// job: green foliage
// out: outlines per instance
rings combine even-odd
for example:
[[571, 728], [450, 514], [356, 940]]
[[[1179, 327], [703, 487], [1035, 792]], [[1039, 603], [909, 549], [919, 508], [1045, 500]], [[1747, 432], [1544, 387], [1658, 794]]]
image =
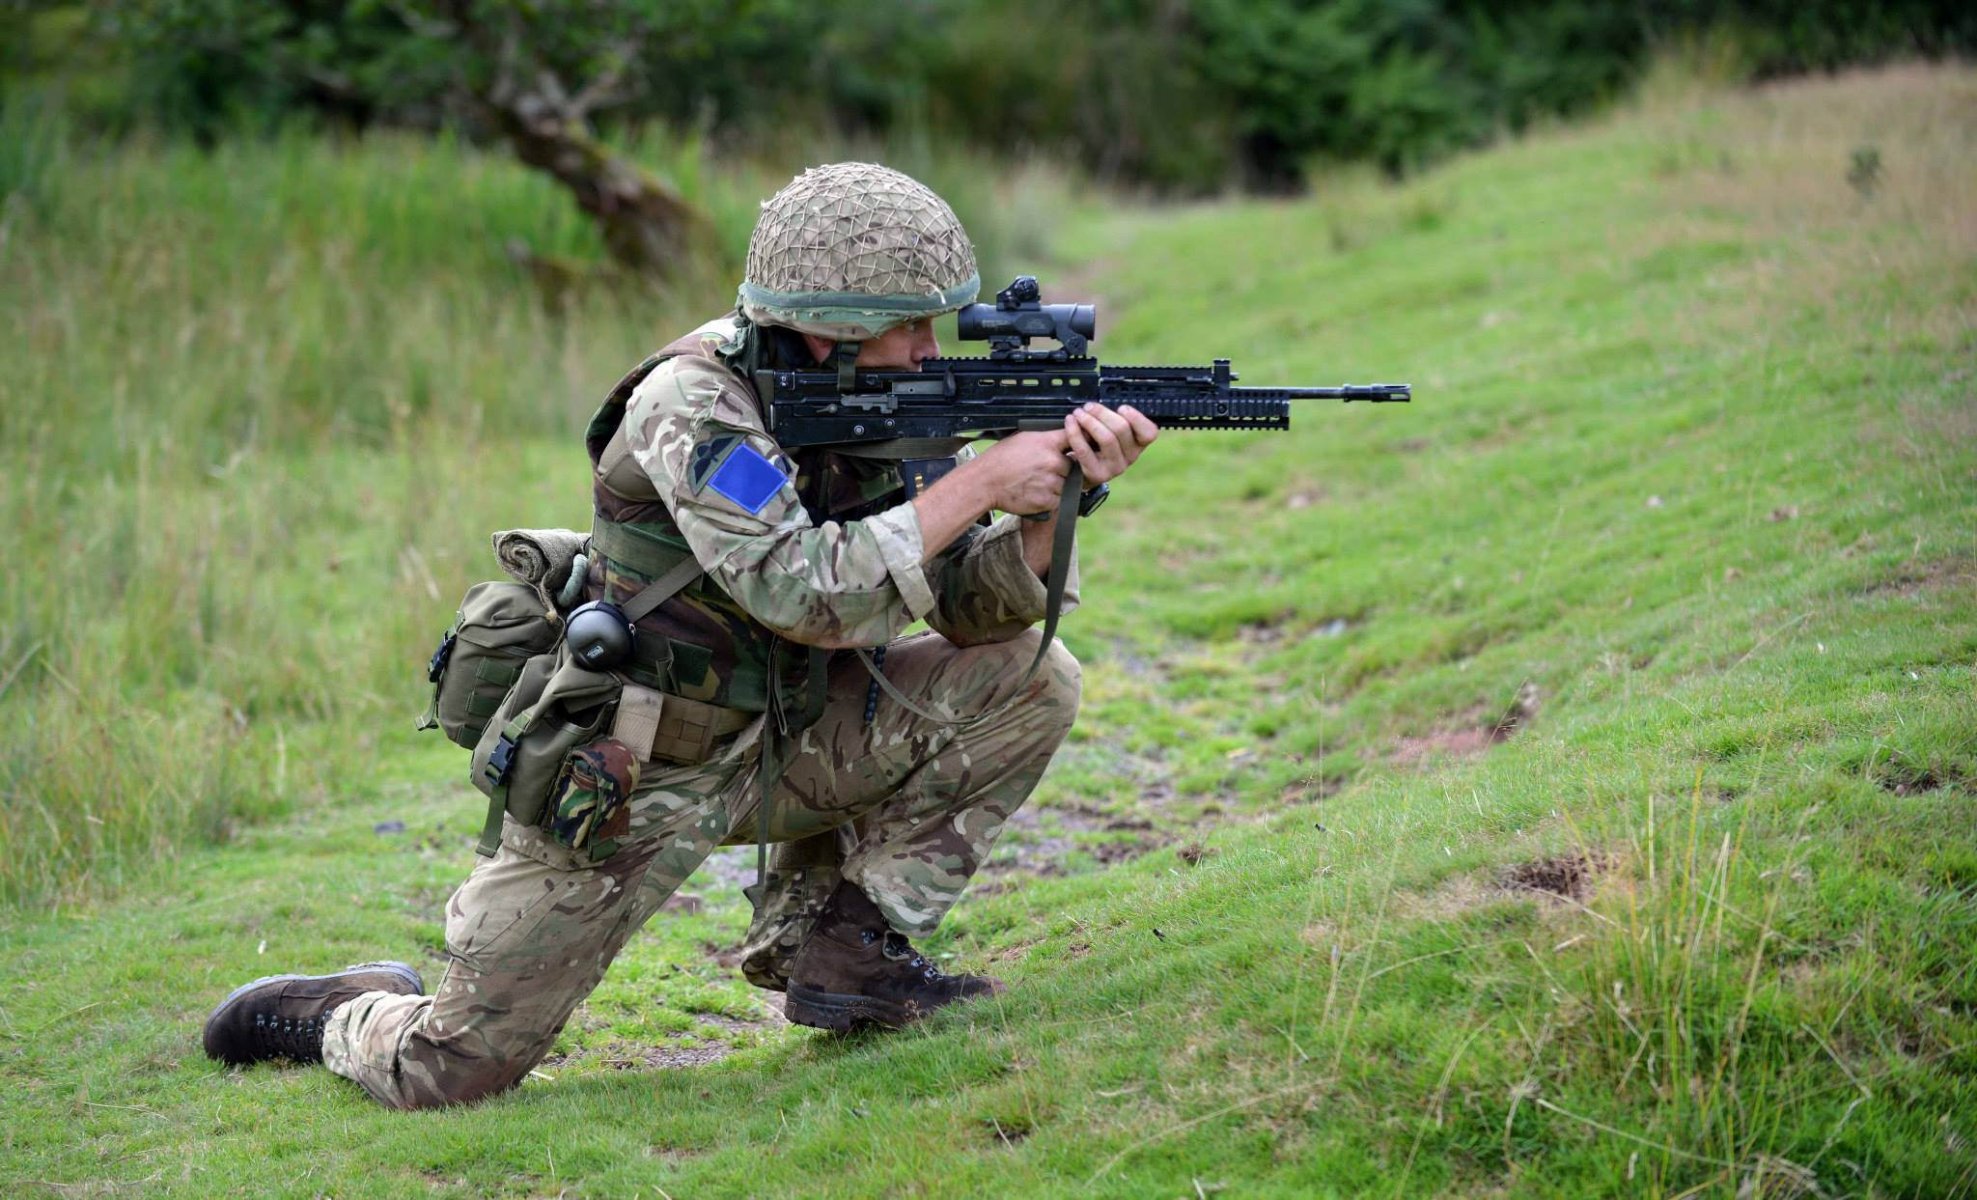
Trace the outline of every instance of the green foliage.
[[1977, 51], [1977, 15], [1947, 0], [1697, 3], [1663, 0], [1641, 6], [1563, 4], [1553, 0], [1108, 0], [1070, 8], [1043, 0], [926, 0], [910, 5], [754, 0], [744, 4], [511, 0], [328, 0], [272, 5], [246, 0], [142, 0], [103, 6], [82, 62], [99, 63], [104, 45], [129, 66], [125, 117], [215, 136], [234, 128], [272, 127], [298, 111], [346, 124], [473, 122], [461, 98], [520, 65], [552, 71], [570, 93], [607, 79], [611, 120], [637, 125], [655, 121], [756, 143], [837, 133], [887, 136], [920, 129], [1008, 154], [1039, 148], [1081, 161], [1098, 176], [1193, 192], [1296, 186], [1312, 160], [1371, 161], [1396, 174], [1546, 118], [1579, 113], [1610, 100], [1638, 77], [1657, 47], [1714, 37], [1731, 41], [1744, 70], [1765, 76], [1914, 54], [1942, 55]]

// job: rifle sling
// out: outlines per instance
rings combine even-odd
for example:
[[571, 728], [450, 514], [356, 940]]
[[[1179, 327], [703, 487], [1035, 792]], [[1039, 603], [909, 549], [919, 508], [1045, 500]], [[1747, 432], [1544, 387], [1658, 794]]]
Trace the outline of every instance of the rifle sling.
[[621, 611], [628, 622], [636, 623], [700, 577], [704, 572], [698, 560], [689, 554], [644, 588], [622, 606]]

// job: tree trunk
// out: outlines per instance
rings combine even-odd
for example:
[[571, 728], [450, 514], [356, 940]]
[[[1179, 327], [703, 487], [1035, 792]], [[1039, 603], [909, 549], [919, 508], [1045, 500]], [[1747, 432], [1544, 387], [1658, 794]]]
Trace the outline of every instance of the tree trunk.
[[606, 248], [616, 265], [637, 278], [658, 282], [674, 274], [694, 241], [708, 233], [708, 219], [672, 187], [619, 154], [596, 137], [583, 120], [566, 117], [544, 99], [526, 94], [510, 98], [480, 97], [485, 110], [525, 164], [549, 174], [571, 192], [582, 210], [598, 223]]

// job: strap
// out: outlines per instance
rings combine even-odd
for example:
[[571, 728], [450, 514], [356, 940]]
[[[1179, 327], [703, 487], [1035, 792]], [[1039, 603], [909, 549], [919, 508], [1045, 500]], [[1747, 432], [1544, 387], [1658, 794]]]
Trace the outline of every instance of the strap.
[[493, 857], [498, 850], [505, 811], [505, 789], [499, 789], [499, 794], [490, 796], [487, 815], [476, 849], [477, 854], [481, 857]]
[[705, 572], [697, 560], [689, 554], [640, 591], [620, 608], [627, 621], [635, 623], [650, 613], [700, 577]]
[[[537, 703], [512, 718], [498, 736], [495, 750], [483, 770], [495, 770], [499, 776], [490, 786], [488, 809], [482, 833], [476, 849], [480, 857], [493, 857], [498, 849], [509, 790], [507, 779], [510, 767], [509, 755], [532, 726], [539, 712], [549, 701], [540, 698]], [[503, 753], [505, 741], [507, 754]]]
[[783, 706], [779, 647], [784, 644], [780, 638], [772, 646], [768, 662], [768, 713], [762, 738], [762, 752], [759, 766], [760, 792], [756, 816], [757, 832], [757, 903], [765, 895], [767, 868], [768, 823], [774, 790], [781, 780], [793, 748], [795, 736], [812, 725], [821, 715], [828, 699], [828, 675], [829, 651], [819, 647], [808, 647], [807, 670], [803, 708], [793, 722]]
[[612, 729], [612, 736], [632, 750], [637, 760], [653, 759], [653, 747], [667, 703], [664, 694], [657, 690], [627, 683], [621, 691]]
[[1060, 497], [1049, 568], [1046, 575], [1046, 606], [1044, 627], [1038, 649], [1008, 701], [973, 717], [947, 718], [930, 712], [911, 701], [885, 677], [868, 650], [861, 648], [854, 651], [876, 684], [893, 700], [917, 716], [940, 725], [964, 727], [999, 714], [1015, 703], [1038, 670], [1055, 636], [1067, 585], [1075, 525], [1083, 489], [1082, 467], [1072, 459]]
[[838, 392], [846, 394], [856, 391], [856, 360], [860, 351], [860, 341], [840, 340], [834, 345], [833, 358], [837, 373]]

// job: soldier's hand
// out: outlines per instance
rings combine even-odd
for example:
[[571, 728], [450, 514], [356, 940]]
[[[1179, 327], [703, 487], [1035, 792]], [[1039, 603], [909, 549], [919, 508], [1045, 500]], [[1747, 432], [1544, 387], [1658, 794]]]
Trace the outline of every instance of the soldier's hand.
[[1009, 513], [1026, 514], [1052, 512], [1058, 504], [1069, 469], [1068, 434], [1055, 431], [1015, 433], [998, 441], [975, 460], [987, 478], [992, 507]]
[[1123, 405], [1115, 411], [1093, 401], [1066, 415], [1065, 428], [1068, 450], [1083, 469], [1086, 489], [1121, 476], [1158, 436], [1158, 429], [1153, 421], [1132, 407]]

